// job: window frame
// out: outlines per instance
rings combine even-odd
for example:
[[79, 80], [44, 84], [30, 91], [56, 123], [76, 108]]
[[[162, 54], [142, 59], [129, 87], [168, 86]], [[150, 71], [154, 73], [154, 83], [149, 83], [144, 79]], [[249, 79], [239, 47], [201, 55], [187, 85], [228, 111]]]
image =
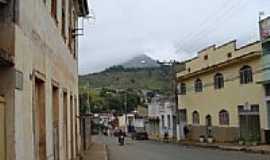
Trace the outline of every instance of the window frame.
[[198, 79], [195, 80], [194, 84], [195, 92], [203, 92], [203, 84], [202, 80], [198, 78]]
[[195, 125], [200, 125], [200, 115], [198, 111], [193, 111], [192, 114], [192, 124]]
[[182, 82], [178, 84], [178, 94], [181, 95], [186, 95], [186, 83], [185, 83]]
[[222, 125], [230, 125], [230, 115], [228, 111], [223, 109], [223, 111], [222, 109], [219, 113], [219, 124]]
[[222, 73], [216, 73], [214, 77], [214, 87], [216, 90], [224, 88], [224, 77]]
[[58, 7], [57, 9], [58, 4], [58, 0], [51, 0], [51, 16], [55, 21], [58, 26], [58, 19], [57, 15]]
[[252, 67], [251, 67], [247, 65], [246, 65], [242, 67], [241, 67], [239, 71], [240, 80], [240, 84], [248, 84], [253, 82], [253, 76]]

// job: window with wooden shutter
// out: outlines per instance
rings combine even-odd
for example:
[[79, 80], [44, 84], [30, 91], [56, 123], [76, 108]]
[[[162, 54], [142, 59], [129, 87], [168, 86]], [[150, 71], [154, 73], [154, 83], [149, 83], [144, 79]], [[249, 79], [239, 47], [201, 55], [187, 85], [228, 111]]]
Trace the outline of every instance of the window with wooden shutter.
[[55, 19], [56, 23], [58, 23], [57, 16], [57, 0], [51, 0], [51, 16]]

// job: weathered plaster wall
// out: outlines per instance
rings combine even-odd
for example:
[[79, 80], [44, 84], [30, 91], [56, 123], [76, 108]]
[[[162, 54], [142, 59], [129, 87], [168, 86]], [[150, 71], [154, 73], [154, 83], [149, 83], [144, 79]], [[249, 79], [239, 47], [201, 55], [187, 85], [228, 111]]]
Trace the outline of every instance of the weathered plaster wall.
[[[60, 94], [60, 98], [59, 102], [60, 106], [60, 147], [61, 159], [64, 159], [64, 147], [62, 130], [63, 126], [62, 115], [63, 117], [62, 89], [67, 90], [69, 98], [71, 95], [76, 98], [78, 97], [78, 62], [71, 54], [67, 44], [65, 43], [61, 34], [61, 17], [58, 18], [58, 26], [50, 15], [50, 1], [47, 1], [46, 6], [42, 0], [25, 0], [19, 3], [19, 16], [15, 28], [15, 68], [18, 70], [23, 72], [23, 90], [15, 90], [15, 123], [16, 159], [20, 160], [25, 159], [29, 160], [34, 159], [34, 154], [33, 117], [32, 113], [33, 101], [33, 77], [36, 72], [38, 72], [45, 76], [45, 81], [46, 117], [46, 126], [47, 156], [47, 160], [53, 160], [53, 137], [52, 114], [52, 81], [59, 83]], [[58, 16], [61, 15], [60, 9], [61, 1], [58, 1]], [[70, 106], [70, 101], [68, 97], [68, 109]], [[69, 143], [71, 141], [69, 132]], [[74, 130], [73, 134], [78, 131]], [[68, 122], [68, 126], [70, 126], [70, 122]], [[68, 113], [68, 120], [70, 115]], [[69, 152], [69, 159], [71, 154]], [[73, 147], [75, 148], [75, 143]]]

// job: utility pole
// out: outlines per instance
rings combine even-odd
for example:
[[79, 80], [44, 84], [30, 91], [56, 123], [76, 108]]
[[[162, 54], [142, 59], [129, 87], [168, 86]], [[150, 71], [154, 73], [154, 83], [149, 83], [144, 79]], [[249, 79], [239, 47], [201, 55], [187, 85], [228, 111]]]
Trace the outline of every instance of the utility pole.
[[125, 104], [124, 102], [125, 108], [125, 124], [126, 130], [125, 128], [126, 134], [128, 132], [127, 121], [127, 117], [128, 119], [127, 114], [127, 92], [125, 92]]

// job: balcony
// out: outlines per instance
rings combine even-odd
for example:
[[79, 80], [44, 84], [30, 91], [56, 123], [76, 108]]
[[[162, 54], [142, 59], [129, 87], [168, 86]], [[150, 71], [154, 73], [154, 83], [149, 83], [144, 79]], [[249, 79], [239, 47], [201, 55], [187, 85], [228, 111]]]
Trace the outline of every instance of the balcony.
[[13, 58], [10, 56], [11, 55], [2, 49], [0, 49], [0, 67], [10, 67], [14, 65], [14, 63]]

